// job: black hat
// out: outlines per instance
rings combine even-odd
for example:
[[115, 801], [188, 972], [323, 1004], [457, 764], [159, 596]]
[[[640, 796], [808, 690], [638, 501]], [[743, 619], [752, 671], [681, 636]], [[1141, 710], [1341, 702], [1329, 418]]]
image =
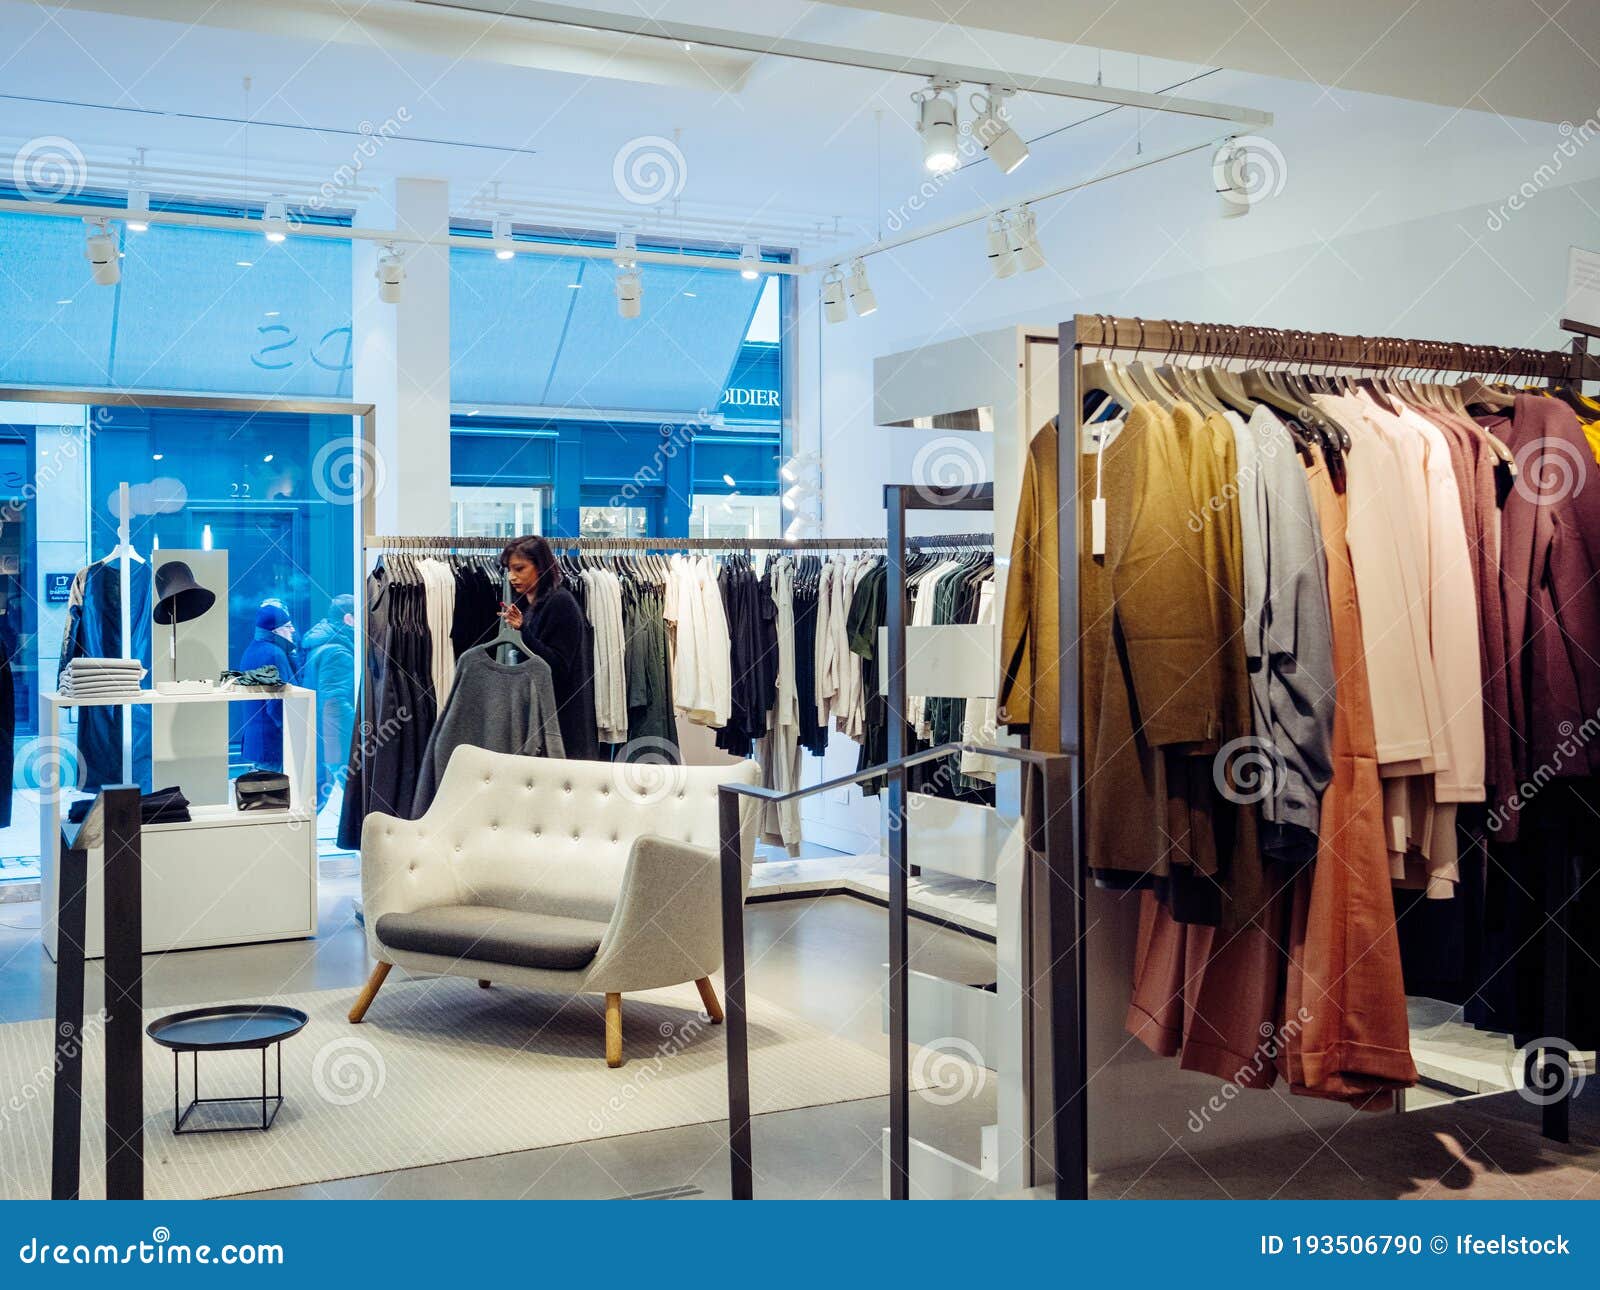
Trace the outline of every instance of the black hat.
[[198, 583], [188, 565], [181, 561], [169, 561], [156, 569], [155, 578], [156, 604], [153, 615], [155, 623], [164, 625], [189, 621], [199, 617], [208, 611], [215, 602], [216, 594]]

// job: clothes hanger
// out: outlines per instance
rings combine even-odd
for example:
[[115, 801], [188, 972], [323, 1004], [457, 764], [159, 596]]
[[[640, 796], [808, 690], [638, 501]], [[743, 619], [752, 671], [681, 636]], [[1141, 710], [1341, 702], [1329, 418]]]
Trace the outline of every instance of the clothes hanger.
[[[1102, 357], [1083, 364], [1082, 369], [1084, 388], [1086, 392], [1099, 392], [1114, 401], [1126, 414], [1139, 400], [1121, 378], [1125, 375], [1117, 365]], [[1107, 353], [1115, 352], [1114, 322], [1109, 316], [1096, 315], [1101, 325], [1101, 335], [1103, 346]]]
[[[1202, 366], [1200, 376], [1212, 391], [1220, 403], [1232, 409], [1247, 420], [1257, 411], [1258, 403], [1248, 395], [1238, 374], [1219, 362]], [[1207, 333], [1215, 344], [1216, 351], [1238, 353], [1241, 338], [1237, 328], [1220, 328], [1204, 325]], [[1222, 342], [1225, 338], [1229, 342], [1225, 347]]]

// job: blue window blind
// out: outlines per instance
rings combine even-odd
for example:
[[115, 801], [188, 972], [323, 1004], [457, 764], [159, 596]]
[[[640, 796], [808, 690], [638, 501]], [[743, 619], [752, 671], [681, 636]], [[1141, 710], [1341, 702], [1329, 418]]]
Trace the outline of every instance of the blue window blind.
[[124, 250], [121, 283], [111, 287], [94, 284], [83, 250], [84, 226], [75, 220], [0, 214], [0, 371], [11, 383], [348, 398], [351, 387], [350, 311], [351, 249], [345, 241], [293, 238], [275, 245], [254, 234], [154, 225], [146, 233], [129, 233], [113, 223]]
[[491, 252], [457, 248], [451, 252], [452, 298], [451, 322], [452, 398], [457, 402], [672, 414], [716, 413], [763, 286], [733, 273], [682, 266], [641, 265], [642, 309], [638, 319], [622, 319], [617, 312], [613, 265], [607, 260], [517, 258], [502, 263]]

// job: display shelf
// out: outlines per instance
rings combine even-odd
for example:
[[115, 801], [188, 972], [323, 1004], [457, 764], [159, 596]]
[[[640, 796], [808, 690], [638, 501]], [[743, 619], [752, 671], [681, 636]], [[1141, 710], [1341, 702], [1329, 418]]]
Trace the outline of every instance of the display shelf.
[[[187, 705], [279, 700], [283, 702], [283, 768], [290, 782], [288, 809], [240, 811], [233, 803], [192, 803], [189, 820], [147, 824], [140, 830], [144, 890], [162, 895], [145, 906], [143, 949], [152, 952], [309, 937], [316, 932], [318, 874], [314, 819], [316, 692], [297, 685], [273, 690], [249, 688], [169, 696], [152, 690], [110, 699], [80, 699], [54, 694], [40, 695], [40, 732], [53, 742], [62, 740], [62, 713], [78, 707]], [[62, 805], [59, 785], [43, 785], [40, 794], [40, 847], [45, 949], [56, 958], [57, 881]], [[101, 912], [103, 856], [96, 848], [90, 852], [85, 957], [103, 957]], [[154, 761], [152, 783], [166, 786], [159, 759]]]

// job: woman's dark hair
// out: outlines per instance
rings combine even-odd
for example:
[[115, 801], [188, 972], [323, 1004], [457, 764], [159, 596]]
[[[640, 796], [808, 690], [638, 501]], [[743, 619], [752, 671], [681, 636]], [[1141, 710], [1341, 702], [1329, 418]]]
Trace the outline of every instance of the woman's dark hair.
[[535, 535], [515, 539], [504, 548], [499, 558], [501, 569], [508, 569], [513, 557], [519, 557], [533, 565], [537, 573], [536, 596], [540, 597], [559, 588], [562, 583], [562, 575], [551, 546], [543, 537]]

